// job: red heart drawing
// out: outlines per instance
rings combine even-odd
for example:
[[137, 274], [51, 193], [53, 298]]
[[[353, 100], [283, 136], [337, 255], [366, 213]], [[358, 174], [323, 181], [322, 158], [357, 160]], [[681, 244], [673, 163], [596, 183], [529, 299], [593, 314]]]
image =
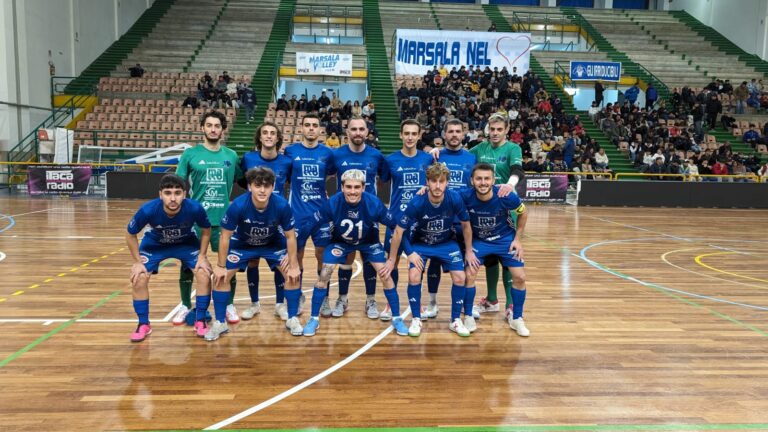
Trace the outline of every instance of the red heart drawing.
[[[510, 73], [513, 66], [516, 62], [521, 57], [530, 50], [532, 43], [531, 38], [526, 35], [521, 35], [514, 37], [508, 36], [502, 37], [497, 40], [496, 47], [497, 52], [506, 60], [509, 66]], [[517, 40], [524, 39], [528, 39], [528, 47], [519, 55], [511, 62], [510, 62], [508, 57], [504, 55], [500, 48], [500, 44], [503, 39]]]

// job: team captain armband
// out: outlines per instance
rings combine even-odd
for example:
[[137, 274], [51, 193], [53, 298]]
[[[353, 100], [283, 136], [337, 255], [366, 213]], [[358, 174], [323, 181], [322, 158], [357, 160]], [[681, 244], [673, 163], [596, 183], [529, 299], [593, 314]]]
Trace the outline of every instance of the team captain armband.
[[522, 203], [513, 211], [517, 214], [520, 215], [524, 213], [526, 209], [525, 205], [526, 204]]

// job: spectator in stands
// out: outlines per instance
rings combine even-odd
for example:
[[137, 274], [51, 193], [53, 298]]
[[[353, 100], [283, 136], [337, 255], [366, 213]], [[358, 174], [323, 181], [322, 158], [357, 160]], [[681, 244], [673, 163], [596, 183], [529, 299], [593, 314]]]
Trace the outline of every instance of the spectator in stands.
[[279, 111], [286, 111], [286, 113], [289, 109], [289, 105], [285, 94], [282, 94], [280, 98], [277, 100], [276, 105], [276, 110]]
[[576, 151], [576, 145], [575, 138], [570, 136], [569, 132], [563, 132], [564, 139], [563, 156], [564, 162], [566, 166], [566, 171], [570, 171], [573, 167], [574, 156]]
[[[716, 163], [712, 167], [712, 174], [717, 175], [729, 175], [729, 171], [727, 166], [724, 162], [724, 158], [717, 158]], [[731, 180], [720, 177], [716, 181], [729, 181]]]
[[335, 149], [340, 147], [341, 143], [336, 131], [333, 131], [327, 138], [325, 142], [325, 144], [327, 147]]
[[199, 107], [199, 103], [195, 93], [191, 93], [185, 99], [182, 103], [182, 107], [190, 108], [195, 109]]
[[[667, 168], [662, 157], [657, 156], [654, 160], [654, 163], [650, 166], [649, 173], [654, 174], [668, 174]], [[652, 180], [665, 180], [664, 176], [657, 176], [649, 178]]]
[[299, 99], [298, 101], [297, 108], [298, 111], [302, 111], [306, 112], [307, 110], [308, 100], [307, 102], [306, 95], [302, 94]]
[[593, 101], [588, 111], [588, 114], [590, 118], [593, 122], [595, 121], [596, 117], [600, 111], [599, 105], [598, 101]]
[[294, 94], [288, 102], [288, 106], [290, 111], [297, 111], [299, 103], [298, 102], [297, 96]]
[[605, 148], [600, 148], [598, 152], [595, 156], [595, 167], [604, 169], [608, 168], [609, 160], [609, 158], [605, 152]]
[[226, 93], [230, 100], [233, 108], [239, 108], [239, 99], [237, 83], [231, 80], [227, 85]]
[[323, 91], [318, 101], [320, 108], [325, 108], [329, 106], [331, 102], [325, 91]]
[[545, 172], [552, 171], [551, 166], [551, 165], [548, 160], [546, 160], [540, 153], [538, 156], [537, 154], [536, 162], [533, 167], [533, 171], [540, 173]]
[[685, 161], [685, 164], [682, 169], [682, 174], [684, 175], [684, 179], [690, 181], [701, 181], [701, 177], [699, 175], [698, 167], [693, 160], [689, 159]]
[[635, 84], [634, 84], [624, 92], [625, 101], [629, 102], [630, 105], [633, 106], [636, 104], [639, 94], [640, 90], [636, 82]]
[[138, 62], [134, 67], [129, 68], [130, 77], [135, 78], [140, 78], [144, 76], [145, 71]]
[[370, 118], [372, 122], [376, 121], [375, 107], [373, 103], [369, 103], [362, 108], [362, 116]]
[[334, 91], [332, 94], [332, 98], [330, 103], [330, 107], [335, 110], [341, 110], [343, 105], [342, 101], [340, 99]]
[[604, 87], [601, 80], [597, 80], [594, 85], [595, 99], [596, 106], [601, 107], [602, 107], [604, 99]]
[[338, 136], [340, 136], [343, 134], [343, 130], [341, 122], [336, 112], [333, 112], [328, 123], [326, 127], [326, 132], [328, 136], [334, 133]]
[[362, 108], [360, 105], [359, 101], [355, 100], [352, 107], [352, 116], [356, 116], [361, 117], [362, 115]]
[[243, 93], [240, 100], [241, 104], [245, 109], [245, 113], [246, 123], [247, 124], [254, 120], [254, 114], [257, 104], [257, 100], [256, 95], [253, 89], [248, 86]]
[[722, 112], [722, 104], [719, 100], [716, 93], [711, 93], [706, 103], [706, 109], [708, 128], [712, 130], [716, 129], [716, 125], [717, 115]]
[[768, 181], [768, 163], [764, 163], [757, 172], [758, 177], [764, 182]]
[[405, 81], [403, 81], [400, 87], [397, 92], [397, 97], [399, 105], [404, 99], [410, 98], [409, 97], [409, 90], [406, 86]]
[[646, 104], [645, 106], [647, 110], [652, 110], [658, 98], [658, 92], [652, 84], [648, 84], [646, 91]]
[[746, 106], [747, 100], [749, 98], [750, 92], [747, 88], [747, 82], [743, 81], [733, 92], [734, 99], [736, 104], [735, 109], [735, 114], [744, 114]]
[[313, 95], [310, 101], [308, 101], [306, 107], [306, 111], [309, 113], [315, 112], [315, 113], [319, 111], [320, 107], [319, 101], [317, 99], [316, 95]]
[[223, 71], [221, 78], [223, 79], [225, 83], [229, 84], [232, 80], [227, 71]]
[[749, 144], [754, 150], [760, 142], [760, 134], [755, 125], [756, 124], [749, 124], [750, 129], [743, 133], [742, 139], [744, 143]]
[[227, 90], [227, 81], [225, 80], [223, 75], [220, 75], [215, 85], [215, 90], [218, 92], [216, 93], [225, 94]]
[[373, 132], [369, 132], [369, 133], [365, 141], [365, 144], [374, 148], [379, 149], [378, 143], [378, 139], [374, 134]]

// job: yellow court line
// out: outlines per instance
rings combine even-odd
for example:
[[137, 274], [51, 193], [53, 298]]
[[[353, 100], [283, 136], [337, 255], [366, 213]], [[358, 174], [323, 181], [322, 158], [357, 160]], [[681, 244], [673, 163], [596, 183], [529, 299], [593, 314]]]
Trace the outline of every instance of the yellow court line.
[[28, 287], [31, 289], [38, 288], [39, 286], [39, 284], [35, 284]]
[[66, 273], [61, 273], [56, 276], [61, 277], [67, 276], [66, 275]]
[[7, 300], [6, 298], [0, 298], [0, 302], [3, 302]]
[[13, 296], [15, 296], [23, 294], [25, 292], [22, 290], [18, 290], [20, 291], [17, 291], [11, 294]]
[[44, 283], [47, 283], [53, 281], [53, 279], [51, 278], [47, 279], [46, 280], [45, 278]]
[[717, 272], [737, 277], [760, 282], [768, 283], [768, 280], [764, 279], [756, 278], [735, 273], [722, 270], [712, 266], [706, 264], [702, 262], [702, 258], [710, 256], [731, 254], [735, 254], [737, 252], [718, 252], [712, 253], [699, 255], [694, 258], [694, 261], [698, 264], [704, 267]]

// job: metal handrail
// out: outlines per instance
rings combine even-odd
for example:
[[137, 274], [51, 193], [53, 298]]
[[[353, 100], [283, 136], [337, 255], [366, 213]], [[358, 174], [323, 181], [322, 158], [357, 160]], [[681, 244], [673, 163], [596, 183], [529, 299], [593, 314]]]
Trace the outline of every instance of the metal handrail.
[[576, 84], [571, 80], [570, 75], [570, 71], [564, 68], [559, 61], [555, 61], [554, 66], [554, 73], [553, 77], [555, 78], [560, 77], [561, 79], [562, 87], [565, 88], [567, 83], [570, 88], [577, 88]]
[[703, 179], [707, 178], [720, 179], [745, 179], [752, 180], [757, 183], [765, 182], [765, 179], [762, 179], [755, 174], [737, 175], [697, 174], [699, 175], [683, 174], [674, 174], [668, 173], [664, 174], [644, 173], [615, 173], [614, 180], [619, 180], [623, 178], [643, 178], [648, 177], [655, 178], [660, 177], [682, 179], [685, 181], [698, 181], [698, 179]]
[[[154, 146], [149, 148], [159, 148], [159, 141], [173, 141], [179, 143], [193, 141], [192, 139], [186, 140], [162, 138], [163, 135], [169, 135], [173, 134], [177, 135], [182, 134], [187, 134], [191, 137], [198, 137], [204, 135], [200, 132], [174, 131], [146, 131], [136, 132], [138, 131], [114, 130], [103, 129], [91, 130], [75, 129], [74, 134], [83, 133], [90, 133], [95, 146], [98, 146], [99, 140], [108, 141], [114, 139], [124, 141], [138, 141], [153, 142]], [[141, 138], [111, 138], [99, 137], [99, 134], [105, 134], [107, 133], [131, 133], [152, 134], [153, 138], [149, 139]]]

